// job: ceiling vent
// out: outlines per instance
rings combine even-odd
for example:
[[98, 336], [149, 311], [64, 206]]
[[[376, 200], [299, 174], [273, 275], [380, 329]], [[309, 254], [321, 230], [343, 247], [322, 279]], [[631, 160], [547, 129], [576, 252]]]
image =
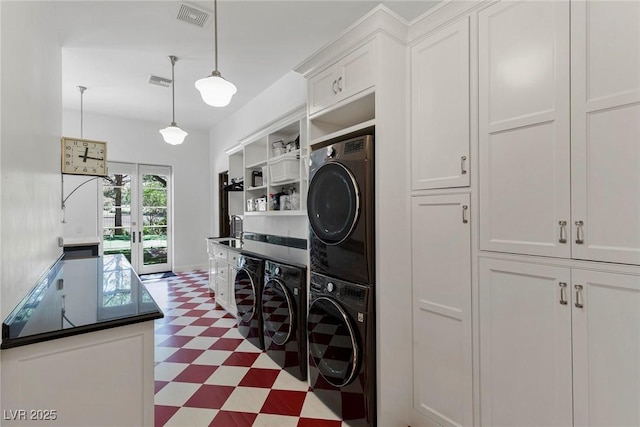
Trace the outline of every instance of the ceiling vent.
[[164, 87], [168, 87], [171, 85], [172, 81], [173, 80], [165, 78], [157, 76], [151, 75], [150, 75], [148, 81], [148, 83]]
[[203, 10], [187, 4], [183, 3], [180, 6], [177, 17], [178, 20], [204, 28], [208, 20], [209, 16], [209, 12]]

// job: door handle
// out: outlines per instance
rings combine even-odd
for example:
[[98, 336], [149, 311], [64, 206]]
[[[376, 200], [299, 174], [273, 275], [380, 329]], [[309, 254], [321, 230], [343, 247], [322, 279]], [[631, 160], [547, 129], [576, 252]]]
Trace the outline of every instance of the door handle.
[[560, 304], [565, 305], [569, 304], [568, 303], [566, 297], [566, 291], [567, 283], [563, 282], [559, 282], [560, 290]]
[[574, 285], [576, 294], [575, 301], [575, 307], [578, 308], [583, 308], [584, 306], [580, 298], [582, 293], [583, 287], [582, 285]]
[[583, 244], [584, 242], [583, 229], [584, 222], [580, 220], [581, 221], [576, 221], [575, 223], [577, 230], [576, 235], [576, 239], [575, 243], [578, 244]]
[[564, 221], [559, 221], [560, 231], [559, 243], [567, 243], [566, 233], [566, 229], [567, 221], [562, 220]]
[[465, 156], [461, 156], [461, 174], [466, 174], [467, 172], [466, 168], [465, 167], [465, 163], [467, 159], [467, 157]]
[[342, 92], [342, 88], [341, 84], [342, 80], [342, 77], [339, 77], [337, 80], [337, 84], [338, 92]]
[[132, 243], [134, 243], [135, 245], [136, 241], [136, 233], [134, 232], [132, 232]]
[[138, 238], [139, 243], [142, 243], [142, 233], [143, 232], [139, 231]]
[[337, 80], [334, 80], [332, 84], [332, 90], [334, 94], [336, 94], [339, 92], [336, 90]]
[[468, 223], [467, 214], [468, 207], [467, 205], [463, 205], [462, 208], [462, 221], [464, 224]]

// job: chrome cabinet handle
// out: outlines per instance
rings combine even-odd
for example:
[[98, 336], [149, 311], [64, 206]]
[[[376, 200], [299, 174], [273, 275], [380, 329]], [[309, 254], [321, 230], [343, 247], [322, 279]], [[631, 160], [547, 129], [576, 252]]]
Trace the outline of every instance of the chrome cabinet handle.
[[578, 308], [583, 308], [583, 304], [580, 299], [582, 293], [583, 287], [582, 285], [574, 285], [576, 294], [575, 299], [575, 307]]
[[559, 282], [560, 290], [560, 304], [565, 305], [569, 304], [568, 303], [566, 297], [566, 290], [567, 284], [564, 282]]
[[577, 228], [576, 239], [575, 243], [578, 244], [583, 244], [584, 242], [583, 229], [584, 222], [580, 220], [581, 221], [576, 221], [575, 224]]
[[467, 174], [467, 171], [465, 167], [465, 163], [467, 159], [467, 157], [465, 156], [461, 156], [461, 174]]
[[467, 214], [468, 207], [467, 205], [463, 205], [462, 208], [462, 221], [464, 224], [468, 223]]
[[332, 84], [332, 90], [334, 94], [336, 94], [339, 92], [336, 90], [337, 80], [334, 80]]
[[337, 79], [337, 83], [338, 91], [341, 92], [342, 92], [343, 89], [341, 85], [342, 79], [342, 77], [340, 77]]
[[567, 243], [566, 233], [566, 229], [567, 221], [566, 221], [562, 220], [564, 221], [559, 221], [560, 228], [560, 232], [559, 243]]

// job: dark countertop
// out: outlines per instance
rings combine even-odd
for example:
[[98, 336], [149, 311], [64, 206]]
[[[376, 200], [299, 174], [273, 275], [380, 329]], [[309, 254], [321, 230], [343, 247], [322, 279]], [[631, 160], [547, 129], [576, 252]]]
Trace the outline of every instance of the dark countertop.
[[301, 268], [307, 268], [307, 259], [306, 240], [302, 239], [269, 235], [263, 235], [255, 233], [246, 233], [243, 240], [227, 237], [208, 237], [207, 240], [226, 247], [239, 253], [289, 265]]
[[165, 317], [127, 260], [123, 255], [107, 255], [100, 257], [69, 259], [60, 258], [38, 282], [3, 322], [2, 327], [2, 343], [0, 348], [4, 349], [95, 331], [151, 320]]

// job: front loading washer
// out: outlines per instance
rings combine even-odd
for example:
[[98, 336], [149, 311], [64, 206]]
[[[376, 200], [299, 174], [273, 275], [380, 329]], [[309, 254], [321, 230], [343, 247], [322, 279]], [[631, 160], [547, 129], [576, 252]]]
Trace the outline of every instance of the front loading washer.
[[260, 349], [264, 349], [263, 329], [261, 307], [261, 300], [263, 289], [264, 267], [264, 259], [241, 254], [237, 260], [237, 271], [234, 282], [234, 293], [237, 309], [237, 317], [238, 329], [241, 335], [254, 345]]
[[307, 378], [307, 345], [306, 341], [307, 287], [307, 272], [306, 267], [265, 260], [265, 269], [264, 286], [262, 296], [262, 308], [264, 339], [264, 347], [267, 354], [283, 369], [304, 382]]
[[311, 279], [307, 331], [309, 350], [309, 380], [312, 391], [323, 403], [352, 427], [376, 427], [376, 381], [375, 377], [376, 363], [374, 297], [374, 288], [369, 285], [355, 284], [311, 272]]
[[[310, 154], [309, 185], [307, 199], [307, 211], [310, 227], [310, 262], [312, 271], [353, 282], [365, 284], [374, 284], [374, 258], [374, 136], [369, 134], [314, 147]], [[372, 128], [364, 132], [373, 132]]]

